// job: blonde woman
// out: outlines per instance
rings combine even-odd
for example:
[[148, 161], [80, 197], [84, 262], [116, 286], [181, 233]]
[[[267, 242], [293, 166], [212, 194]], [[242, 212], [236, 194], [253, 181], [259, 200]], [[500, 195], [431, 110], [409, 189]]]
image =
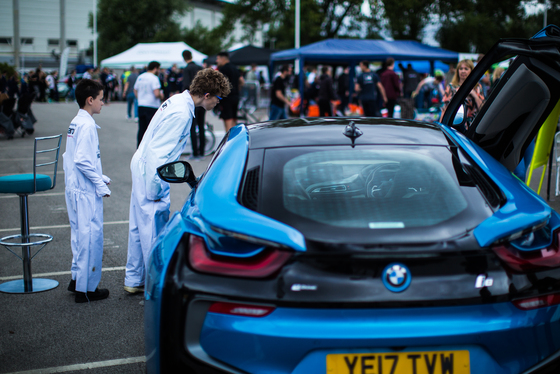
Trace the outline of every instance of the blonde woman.
[[[458, 63], [455, 73], [451, 82], [447, 86], [443, 98], [444, 107], [441, 118], [445, 112], [449, 103], [455, 94], [474, 68], [474, 63], [470, 60], [463, 60]], [[484, 99], [483, 90], [481, 85], [478, 82], [471, 92], [467, 97], [465, 101], [467, 112], [467, 121], [465, 122], [465, 126], [463, 130], [467, 130], [474, 117], [475, 117], [483, 103]]]

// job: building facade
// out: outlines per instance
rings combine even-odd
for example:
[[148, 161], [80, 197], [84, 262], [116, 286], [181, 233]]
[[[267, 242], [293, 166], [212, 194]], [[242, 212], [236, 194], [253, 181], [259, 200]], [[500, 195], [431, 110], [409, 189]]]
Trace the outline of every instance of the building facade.
[[[93, 7], [97, 0], [0, 0], [0, 61], [15, 66], [14, 55], [14, 2], [19, 6], [19, 19], [20, 51], [19, 66], [21, 71], [26, 71], [41, 65], [46, 69], [56, 69], [60, 64], [60, 53], [64, 48], [60, 45], [61, 31], [61, 1], [64, 1], [64, 25], [66, 44], [70, 49], [68, 63], [69, 67], [81, 64], [92, 64], [94, 58], [86, 52], [93, 46], [94, 36], [92, 31], [88, 26], [89, 14], [93, 12]], [[203, 26], [211, 29], [219, 25], [223, 16], [222, 11], [225, 1], [221, 0], [197, 0], [189, 2], [193, 9], [177, 19], [182, 28], [192, 28], [199, 20]], [[258, 46], [262, 45], [262, 33], [253, 37], [253, 44]], [[241, 40], [243, 33], [239, 25], [234, 32], [235, 39]]]

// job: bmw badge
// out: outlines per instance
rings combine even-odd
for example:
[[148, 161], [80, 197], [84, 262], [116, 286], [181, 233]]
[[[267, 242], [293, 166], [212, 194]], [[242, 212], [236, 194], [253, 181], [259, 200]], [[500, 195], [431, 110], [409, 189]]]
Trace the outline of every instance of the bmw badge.
[[393, 292], [401, 292], [407, 289], [411, 282], [411, 275], [409, 269], [405, 265], [396, 263], [392, 263], [387, 266], [383, 271], [382, 276], [383, 283], [387, 289]]

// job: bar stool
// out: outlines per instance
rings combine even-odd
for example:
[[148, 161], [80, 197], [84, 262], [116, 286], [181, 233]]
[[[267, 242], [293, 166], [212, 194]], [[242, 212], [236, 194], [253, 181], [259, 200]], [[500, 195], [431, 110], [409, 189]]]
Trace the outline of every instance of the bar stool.
[[[33, 164], [33, 174], [19, 174], [0, 177], [0, 193], [14, 193], [18, 195], [20, 202], [21, 234], [8, 236], [1, 238], [0, 243], [23, 262], [23, 279], [7, 282], [0, 284], [0, 292], [11, 293], [31, 293], [45, 291], [57, 287], [59, 283], [55, 280], [38, 278], [32, 279], [31, 260], [54, 238], [50, 235], [44, 234], [29, 234], [28, 196], [36, 192], [49, 190], [55, 188], [59, 154], [62, 134], [54, 136], [35, 138]], [[54, 160], [37, 165], [37, 155], [49, 152], [56, 152]], [[37, 174], [36, 169], [40, 167], [54, 164], [54, 172], [52, 181], [50, 175]], [[42, 141], [41, 146], [51, 146], [57, 142], [57, 147], [41, 150], [38, 143]], [[21, 257], [10, 248], [21, 247], [23, 252]], [[31, 247], [40, 247], [35, 253], [31, 256]], [[31, 238], [38, 238], [32, 242]]]

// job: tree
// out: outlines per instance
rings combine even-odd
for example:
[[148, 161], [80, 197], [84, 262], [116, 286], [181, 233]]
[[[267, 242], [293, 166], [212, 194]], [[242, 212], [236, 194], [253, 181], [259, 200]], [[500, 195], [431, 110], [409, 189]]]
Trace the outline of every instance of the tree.
[[486, 53], [499, 38], [514, 37], [528, 38], [539, 30], [531, 30], [526, 21], [526, 13], [522, 0], [502, 0], [498, 2], [494, 2], [471, 0], [440, 0], [437, 4], [437, 11], [440, 15], [441, 27], [436, 36], [442, 48], [460, 51], [478, 53]]
[[[269, 45], [273, 40], [275, 48], [285, 49], [294, 47], [295, 11], [295, 0], [286, 1], [282, 0], [238, 0], [225, 6], [221, 28], [222, 32], [232, 31], [236, 22], [240, 22], [245, 32], [244, 40], [250, 40], [257, 30], [263, 29], [265, 33], [265, 43]], [[358, 29], [359, 25], [356, 21], [359, 17], [364, 0], [301, 0], [300, 6], [301, 18], [301, 46], [329, 38], [355, 36], [354, 32]]]
[[371, 15], [368, 20], [370, 29], [369, 33], [374, 32], [379, 33], [384, 27], [390, 33], [392, 38], [396, 40], [411, 40], [422, 41], [424, 28], [429, 24], [431, 15], [435, 8], [433, 0], [394, 0], [390, 1], [370, 0]]
[[97, 26], [98, 36], [99, 58], [103, 59], [121, 52], [141, 42], [166, 41], [180, 41], [179, 24], [174, 20], [176, 16], [184, 14], [189, 8], [187, 2], [183, 0], [152, 0], [148, 1], [126, 0], [98, 0]]
[[181, 40], [184, 40], [187, 44], [201, 52], [208, 55], [214, 55], [225, 49], [228, 45], [232, 44], [232, 37], [223, 37], [229, 33], [224, 31], [219, 27], [215, 28], [211, 30], [202, 25], [200, 21], [197, 21], [193, 28], [187, 29], [183, 29], [181, 33]]

